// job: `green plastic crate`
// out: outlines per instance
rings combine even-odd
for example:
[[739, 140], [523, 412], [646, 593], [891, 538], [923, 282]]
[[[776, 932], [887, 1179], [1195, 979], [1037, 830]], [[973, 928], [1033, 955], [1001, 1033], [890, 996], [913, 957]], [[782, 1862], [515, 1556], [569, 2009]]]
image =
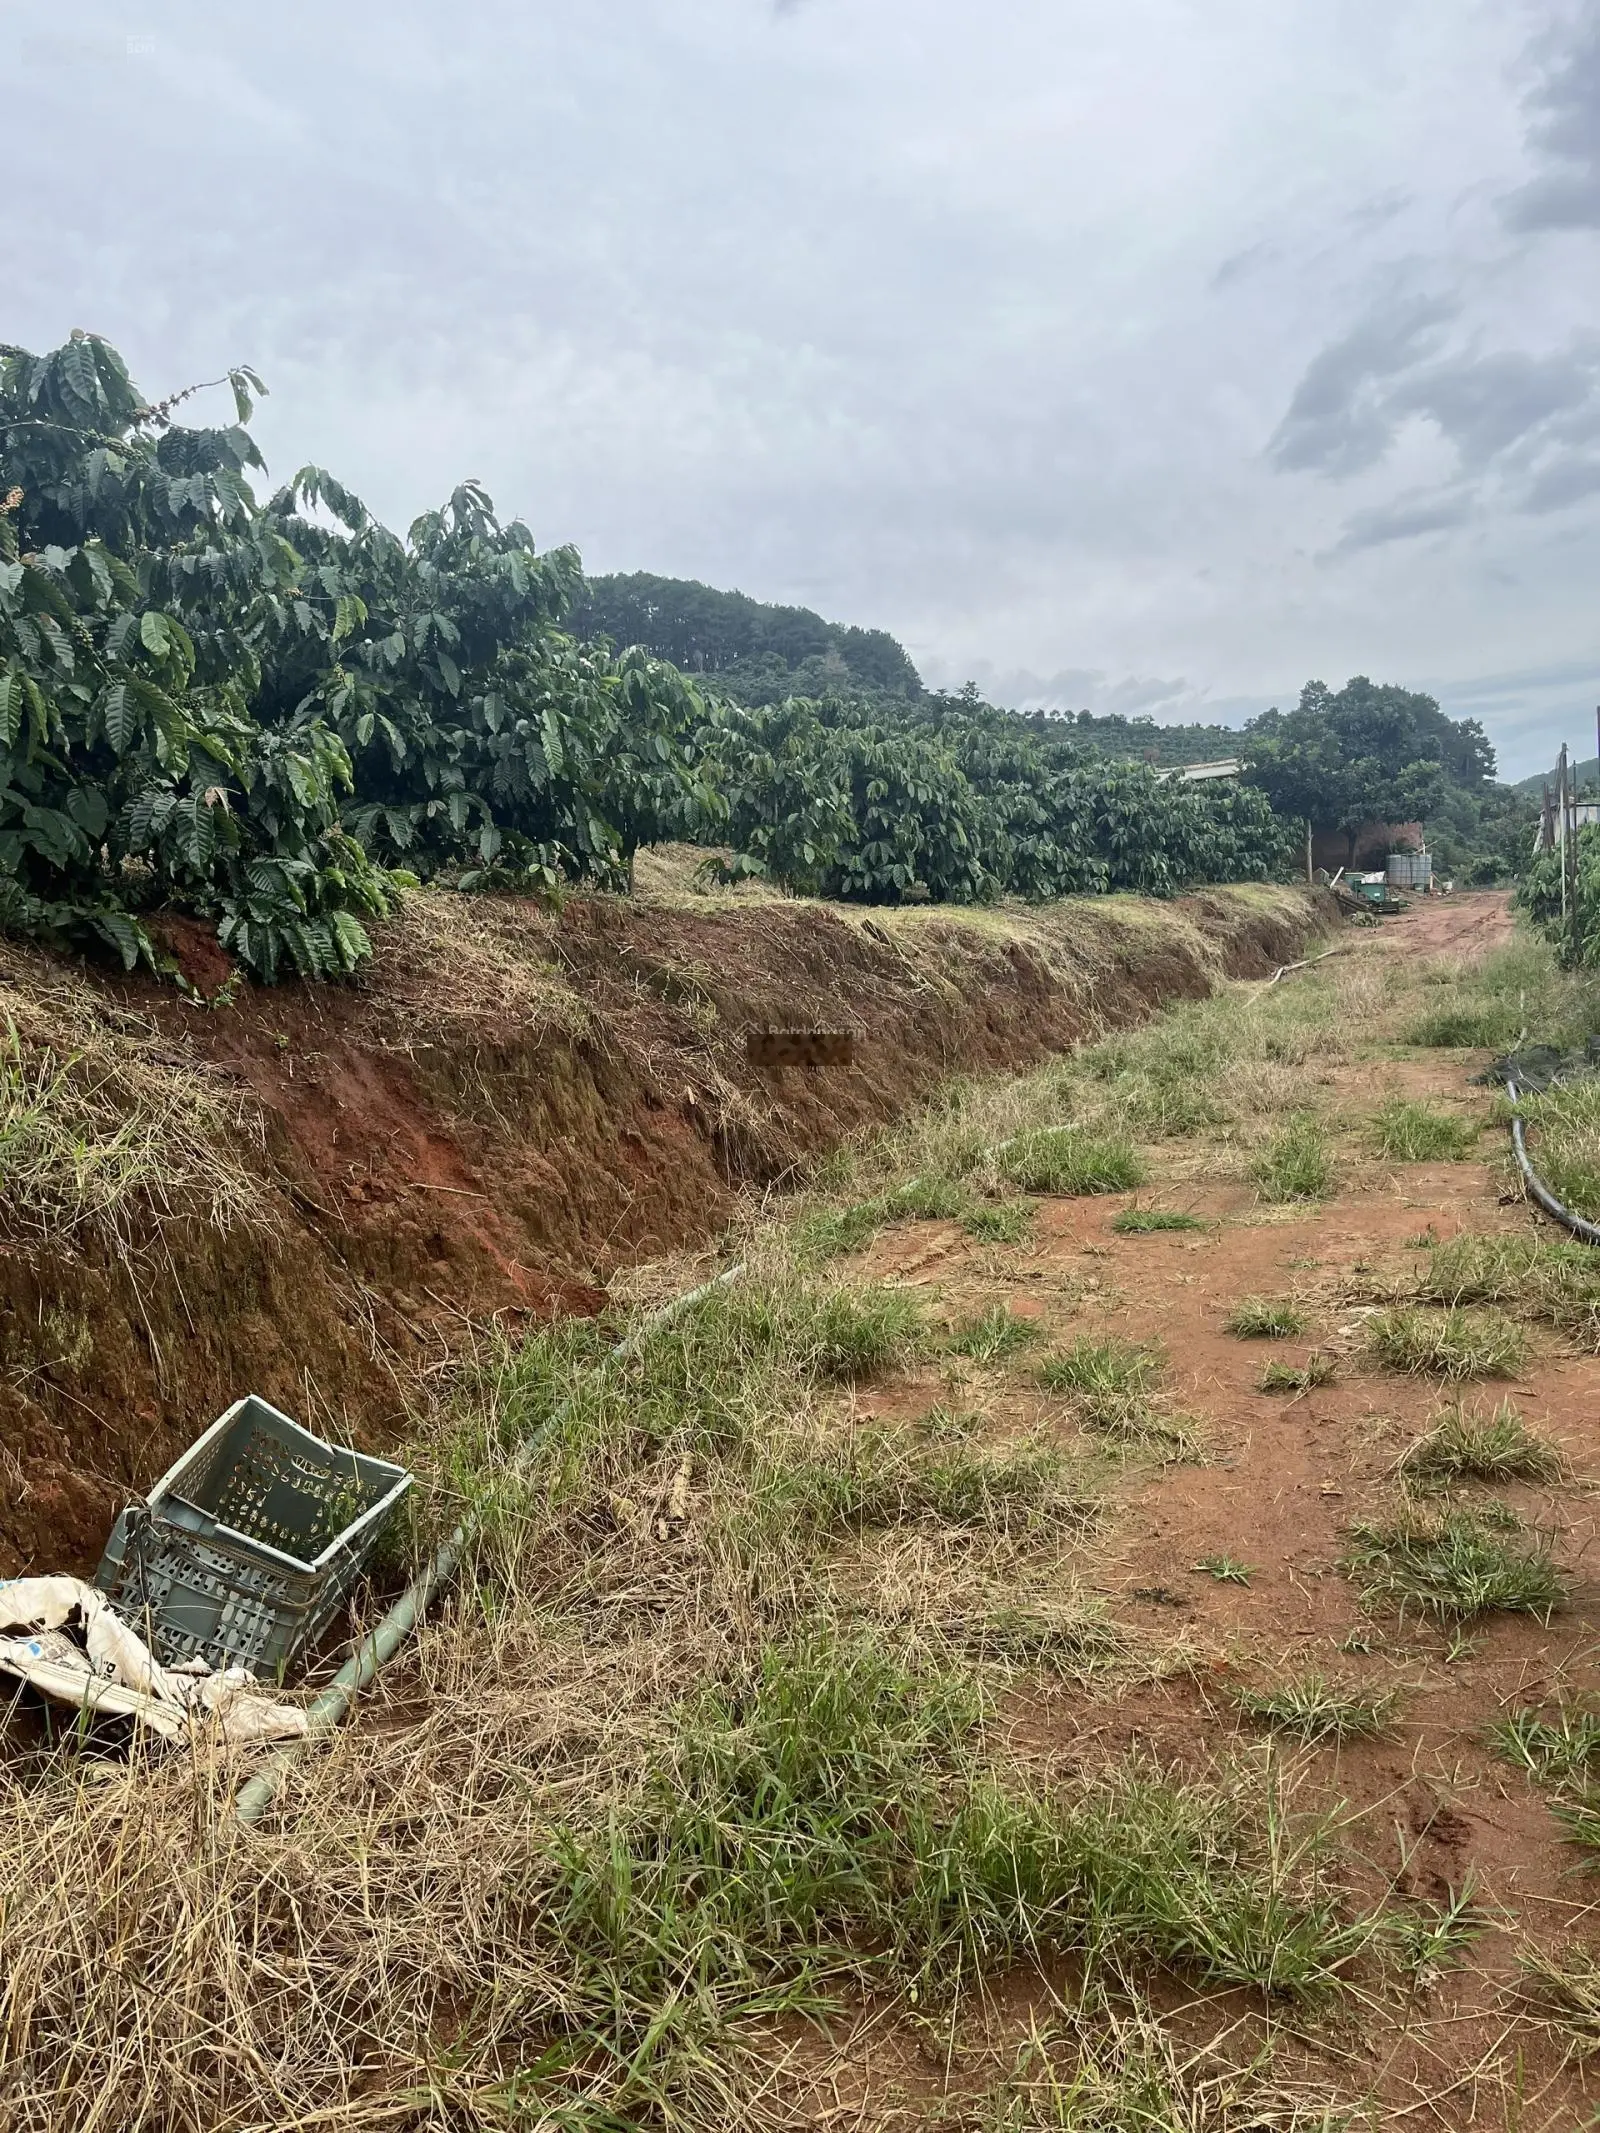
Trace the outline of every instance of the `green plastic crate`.
[[141, 1633], [164, 1664], [202, 1656], [213, 1668], [242, 1664], [260, 1677], [282, 1679], [297, 1656], [320, 1637], [337, 1613], [412, 1481], [400, 1466], [323, 1442], [258, 1397], [248, 1395], [219, 1418], [153, 1487], [145, 1505], [122, 1511], [109, 1539], [95, 1580], [117, 1611]]

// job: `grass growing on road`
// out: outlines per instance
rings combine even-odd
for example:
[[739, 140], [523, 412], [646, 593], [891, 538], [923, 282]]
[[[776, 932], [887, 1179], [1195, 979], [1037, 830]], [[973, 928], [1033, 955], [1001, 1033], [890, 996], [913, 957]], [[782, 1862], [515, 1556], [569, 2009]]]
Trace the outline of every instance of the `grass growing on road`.
[[997, 1165], [1002, 1175], [1025, 1192], [1066, 1196], [1084, 1196], [1132, 1190], [1145, 1181], [1148, 1167], [1132, 1143], [1122, 1138], [1097, 1136], [1069, 1127], [1053, 1127], [1026, 1132], [998, 1154]]
[[1480, 1512], [1454, 1510], [1432, 1515], [1419, 1511], [1355, 1525], [1347, 1565], [1369, 1604], [1422, 1613], [1442, 1621], [1467, 1621], [1492, 1612], [1525, 1613], [1546, 1621], [1567, 1597], [1569, 1582], [1543, 1537], [1528, 1538], [1516, 1520], [1491, 1522]]
[[1529, 1429], [1513, 1402], [1501, 1401], [1489, 1416], [1469, 1413], [1461, 1403], [1441, 1416], [1404, 1454], [1398, 1471], [1409, 1481], [1429, 1487], [1445, 1487], [1464, 1481], [1502, 1482], [1557, 1480], [1564, 1470], [1561, 1456], [1548, 1441]]
[[1600, 1350], [1600, 1253], [1565, 1236], [1519, 1232], [1492, 1234], [1467, 1233], [1430, 1249], [1419, 1275], [1418, 1293], [1423, 1299], [1453, 1306], [1480, 1303], [1500, 1304], [1530, 1320], [1548, 1322], [1593, 1350]]
[[1224, 1322], [1225, 1330], [1242, 1339], [1273, 1339], [1297, 1336], [1304, 1331], [1307, 1321], [1303, 1311], [1288, 1300], [1246, 1297], [1235, 1306]]
[[1039, 1328], [1029, 1321], [1015, 1317], [1004, 1304], [996, 1303], [958, 1328], [949, 1341], [949, 1352], [984, 1363], [1000, 1361], [1040, 1338]]
[[1325, 1354], [1313, 1353], [1301, 1365], [1291, 1365], [1276, 1358], [1267, 1363], [1258, 1382], [1260, 1391], [1300, 1394], [1332, 1384], [1338, 1374], [1334, 1358]]
[[1167, 1371], [1165, 1351], [1158, 1345], [1084, 1335], [1040, 1366], [1037, 1380], [1046, 1391], [1069, 1396], [1080, 1425], [1094, 1433], [1132, 1443], [1145, 1442], [1176, 1455], [1191, 1451], [1196, 1440], [1194, 1424], [1151, 1397]]
[[1463, 1159], [1474, 1152], [1481, 1138], [1481, 1125], [1422, 1103], [1395, 1098], [1386, 1102], [1374, 1117], [1372, 1131], [1378, 1155], [1407, 1163]]
[[1373, 1358], [1387, 1369], [1412, 1375], [1428, 1375], [1456, 1381], [1483, 1378], [1511, 1378], [1519, 1375], [1527, 1362], [1528, 1343], [1518, 1326], [1498, 1312], [1448, 1308], [1442, 1312], [1400, 1307], [1376, 1314], [1367, 1324], [1367, 1343]]
[[1269, 1141], [1253, 1172], [1264, 1199], [1277, 1202], [1309, 1201], [1329, 1196], [1334, 1188], [1335, 1168], [1326, 1124], [1308, 1113], [1292, 1117]]
[[1334, 1682], [1318, 1671], [1289, 1677], [1269, 1689], [1240, 1688], [1233, 1698], [1240, 1713], [1271, 1729], [1310, 1745], [1374, 1736], [1385, 1730], [1399, 1705], [1397, 1690], [1372, 1692], [1353, 1685]]
[[1557, 1704], [1553, 1718], [1546, 1717], [1541, 1709], [1523, 1708], [1496, 1722], [1489, 1731], [1498, 1753], [1540, 1783], [1586, 1789], [1600, 1772], [1600, 1714], [1586, 1706]]

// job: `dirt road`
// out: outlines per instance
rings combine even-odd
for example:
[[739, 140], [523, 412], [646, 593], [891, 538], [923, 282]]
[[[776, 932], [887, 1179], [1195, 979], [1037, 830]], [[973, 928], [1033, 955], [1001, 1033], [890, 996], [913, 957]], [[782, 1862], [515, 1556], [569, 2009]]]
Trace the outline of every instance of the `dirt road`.
[[[1465, 1963], [1427, 1978], [1404, 2009], [1387, 2011], [1338, 2047], [1307, 2046], [1304, 2060], [1346, 2095], [1374, 2094], [1388, 2123], [1539, 2128], [1589, 2123], [1593, 2086], [1519, 1997], [1519, 1952], [1593, 1932], [1592, 1888], [1543, 1795], [1490, 1749], [1488, 1726], [1512, 1710], [1591, 1690], [1598, 1611], [1592, 1581], [1600, 1360], [1542, 1329], [1514, 1379], [1455, 1388], [1380, 1372], [1367, 1357], [1366, 1328], [1377, 1296], [1407, 1292], [1426, 1243], [1465, 1232], [1528, 1231], [1533, 1217], [1512, 1195], [1502, 1128], [1489, 1125], [1490, 1093], [1470, 1081], [1487, 1054], [1406, 1048], [1376, 1030], [1355, 1058], [1319, 1069], [1314, 1049], [1301, 1071], [1340, 1135], [1338, 1192], [1314, 1205], [1268, 1205], [1243, 1170], [1274, 1122], [1265, 1113], [1225, 1144], [1157, 1144], [1142, 1201], [1191, 1212], [1207, 1225], [1197, 1234], [1117, 1235], [1111, 1221], [1133, 1196], [1045, 1200], [1029, 1248], [999, 1254], [946, 1225], [923, 1224], [881, 1237], [867, 1263], [874, 1274], [913, 1285], [957, 1322], [1001, 1301], [1055, 1347], [1083, 1334], [1161, 1345], [1170, 1360], [1172, 1402], [1201, 1424], [1203, 1462], [1128, 1469], [1107, 1531], [1083, 1551], [1079, 1569], [1123, 1621], [1184, 1650], [1166, 1680], [1094, 1702], [1040, 1690], [1014, 1696], [1008, 1718], [1019, 1746], [1081, 1767], [1136, 1749], [1188, 1772], [1211, 1767], [1252, 1736], [1232, 1700], [1239, 1687], [1319, 1674], [1400, 1697], [1398, 1718], [1383, 1738], [1305, 1751], [1322, 1795], [1347, 1800], [1362, 1892], [1440, 1909], [1469, 1893], [1486, 1925]], [[1567, 1480], [1498, 1491], [1576, 1579], [1572, 1605], [1550, 1622], [1491, 1612], [1460, 1633], [1368, 1613], [1342, 1565], [1360, 1520], [1394, 1508], [1397, 1459], [1457, 1393], [1484, 1414], [1505, 1397], [1567, 1457]], [[1513, 928], [1504, 897], [1470, 895], [1430, 902], [1347, 941], [1340, 982], [1360, 1008], [1364, 971], [1397, 967], [1400, 988], [1505, 944]], [[1482, 1123], [1480, 1158], [1403, 1164], [1374, 1156], [1365, 1126], [1382, 1101], [1399, 1096]], [[1026, 1373], [973, 1372], [961, 1396], [1013, 1431], [1049, 1426], [1053, 1405]], [[1306, 1325], [1295, 1340], [1240, 1340], [1224, 1323], [1247, 1296], [1291, 1299]], [[1268, 1357], [1301, 1364], [1314, 1352], [1332, 1360], [1333, 1381], [1296, 1394], [1260, 1389]], [[874, 1412], [911, 1414], [931, 1391], [928, 1378], [879, 1397]], [[1201, 1572], [1206, 1562], [1238, 1564], [1247, 1584]]]

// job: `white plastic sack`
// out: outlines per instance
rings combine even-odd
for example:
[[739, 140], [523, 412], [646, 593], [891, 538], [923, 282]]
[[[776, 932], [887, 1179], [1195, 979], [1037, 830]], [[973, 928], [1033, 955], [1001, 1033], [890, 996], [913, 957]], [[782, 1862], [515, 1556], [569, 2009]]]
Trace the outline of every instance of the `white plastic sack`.
[[62, 1575], [0, 1581], [0, 1669], [55, 1699], [92, 1711], [127, 1715], [178, 1741], [206, 1731], [232, 1744], [296, 1738], [307, 1731], [304, 1711], [270, 1701], [247, 1670], [235, 1667], [216, 1674], [198, 1660], [180, 1668], [164, 1668], [96, 1588], [76, 1578]]

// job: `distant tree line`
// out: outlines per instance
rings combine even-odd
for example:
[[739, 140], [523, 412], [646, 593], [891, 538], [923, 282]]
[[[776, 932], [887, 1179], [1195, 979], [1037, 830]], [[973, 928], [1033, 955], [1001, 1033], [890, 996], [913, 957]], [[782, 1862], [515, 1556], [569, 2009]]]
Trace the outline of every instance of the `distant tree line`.
[[843, 699], [888, 730], [934, 730], [952, 742], [969, 726], [983, 736], [976, 752], [990, 758], [1002, 734], [1020, 749], [1032, 742], [1055, 769], [1100, 758], [1165, 767], [1235, 756], [1246, 761], [1245, 782], [1268, 796], [1277, 815], [1343, 841], [1352, 856], [1359, 831], [1373, 822], [1424, 823], [1441, 870], [1481, 883], [1507, 879], [1525, 863], [1535, 811], [1522, 791], [1496, 783], [1494, 752], [1478, 721], [1449, 719], [1433, 696], [1358, 676], [1336, 690], [1319, 680], [1307, 683], [1294, 710], [1271, 709], [1239, 728], [1067, 710], [1004, 711], [982, 702], [973, 688], [954, 696], [927, 691], [905, 649], [885, 632], [847, 629], [808, 609], [772, 606], [690, 581], [641, 574], [590, 579], [580, 611], [586, 624], [622, 643], [636, 643], [693, 671], [704, 686], [753, 709], [777, 705], [787, 697]]

